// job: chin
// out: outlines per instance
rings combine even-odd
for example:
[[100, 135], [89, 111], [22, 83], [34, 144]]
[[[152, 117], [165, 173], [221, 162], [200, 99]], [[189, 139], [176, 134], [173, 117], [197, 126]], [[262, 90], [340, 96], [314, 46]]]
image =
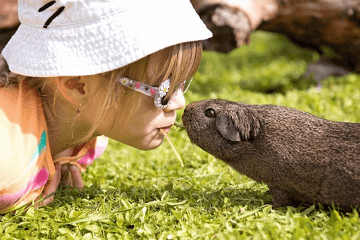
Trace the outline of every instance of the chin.
[[163, 139], [159, 140], [153, 140], [149, 143], [141, 144], [137, 146], [133, 146], [141, 150], [151, 150], [157, 148], [162, 144], [163, 140]]

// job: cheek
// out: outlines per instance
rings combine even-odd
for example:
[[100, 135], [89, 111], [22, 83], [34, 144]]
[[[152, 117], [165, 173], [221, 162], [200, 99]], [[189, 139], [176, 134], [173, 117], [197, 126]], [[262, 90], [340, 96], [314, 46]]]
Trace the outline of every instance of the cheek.
[[129, 134], [140, 135], [146, 134], [151, 131], [155, 130], [158, 126], [159, 128], [159, 123], [162, 119], [162, 110], [160, 110], [156, 108], [150, 110], [145, 106], [139, 106], [139, 107], [129, 118], [126, 124], [125, 125], [126, 130], [129, 131]]

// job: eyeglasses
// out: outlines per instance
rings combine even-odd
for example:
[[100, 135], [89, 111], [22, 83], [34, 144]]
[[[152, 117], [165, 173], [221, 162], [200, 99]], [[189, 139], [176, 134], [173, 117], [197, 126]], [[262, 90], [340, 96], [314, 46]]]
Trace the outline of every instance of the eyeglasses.
[[177, 93], [177, 91], [181, 90], [183, 94], [187, 91], [189, 87], [192, 80], [192, 79], [185, 81], [182, 83], [176, 86], [173, 95], [169, 98], [165, 98], [170, 87], [171, 80], [169, 79], [166, 80], [158, 87], [151, 86], [146, 84], [135, 81], [125, 77], [120, 77], [118, 80], [119, 83], [126, 87], [127, 87], [151, 97], [154, 97], [154, 103], [156, 107], [160, 109], [164, 109], [170, 104], [174, 97]]

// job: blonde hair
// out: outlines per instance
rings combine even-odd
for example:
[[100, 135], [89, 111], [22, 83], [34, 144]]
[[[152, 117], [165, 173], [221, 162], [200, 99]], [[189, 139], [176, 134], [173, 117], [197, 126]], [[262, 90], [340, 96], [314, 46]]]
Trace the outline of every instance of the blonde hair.
[[[149, 55], [135, 62], [118, 69], [100, 74], [103, 77], [109, 80], [103, 86], [105, 92], [105, 96], [94, 124], [91, 129], [86, 130], [83, 136], [73, 139], [69, 145], [77, 145], [88, 141], [94, 134], [96, 130], [110, 112], [119, 109], [126, 110], [126, 116], [124, 115], [121, 120], [121, 125], [125, 125], [139, 106], [144, 103], [141, 100], [149, 97], [120, 85], [117, 81], [120, 75], [152, 86], [158, 86], [167, 79], [171, 77], [171, 83], [169, 91], [169, 97], [173, 94], [175, 87], [179, 84], [191, 78], [196, 72], [200, 64], [202, 49], [202, 41], [194, 41], [182, 43], [168, 47], [155, 53]], [[9, 87], [18, 85], [21, 80], [25, 80], [33, 89], [37, 89], [42, 95], [42, 89], [45, 83], [43, 78], [35, 77], [27, 77], [17, 74], [11, 72], [6, 62], [0, 54], [0, 87]], [[54, 104], [53, 109], [55, 109], [57, 91], [54, 95]], [[119, 114], [118, 110], [115, 114]], [[115, 121], [113, 125], [115, 128]]]

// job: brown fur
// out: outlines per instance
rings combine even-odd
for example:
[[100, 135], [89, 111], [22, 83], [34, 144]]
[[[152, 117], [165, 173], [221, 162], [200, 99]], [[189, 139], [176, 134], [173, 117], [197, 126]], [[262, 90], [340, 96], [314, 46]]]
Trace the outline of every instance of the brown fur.
[[[273, 197], [273, 206], [277, 207], [305, 203], [311, 204], [315, 202], [330, 205], [334, 204], [346, 209], [360, 205], [360, 124], [355, 123], [335, 122], [322, 119], [307, 113], [286, 107], [270, 105], [252, 105], [214, 99], [191, 103], [186, 108], [182, 118], [190, 139], [204, 150], [228, 163], [238, 171], [259, 182], [263, 181], [267, 184]], [[209, 109], [213, 109], [215, 116], [211, 114]]]

